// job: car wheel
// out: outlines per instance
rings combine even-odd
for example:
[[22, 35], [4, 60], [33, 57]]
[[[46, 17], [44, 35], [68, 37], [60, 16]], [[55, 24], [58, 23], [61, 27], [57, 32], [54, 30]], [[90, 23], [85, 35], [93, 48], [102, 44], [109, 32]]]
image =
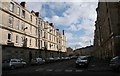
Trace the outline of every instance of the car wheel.
[[15, 67], [13, 64], [11, 67], [12, 70], [16, 68]]

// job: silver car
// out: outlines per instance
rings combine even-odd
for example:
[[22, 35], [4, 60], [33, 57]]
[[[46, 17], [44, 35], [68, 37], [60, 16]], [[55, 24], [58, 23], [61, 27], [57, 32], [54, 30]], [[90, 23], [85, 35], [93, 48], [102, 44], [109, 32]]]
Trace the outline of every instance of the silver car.
[[4, 69], [8, 68], [13, 69], [20, 67], [25, 67], [26, 66], [26, 62], [23, 61], [23, 59], [10, 59], [8, 60], [3, 60], [2, 63], [2, 68]]
[[84, 67], [88, 67], [88, 58], [85, 56], [80, 56], [82, 57], [78, 57], [76, 61], [76, 67], [81, 67], [79, 66]]
[[31, 60], [31, 65], [35, 65], [44, 64], [45, 62], [45, 60], [41, 58], [35, 58]]
[[56, 58], [50, 57], [46, 59], [46, 61], [47, 63], [56, 61]]

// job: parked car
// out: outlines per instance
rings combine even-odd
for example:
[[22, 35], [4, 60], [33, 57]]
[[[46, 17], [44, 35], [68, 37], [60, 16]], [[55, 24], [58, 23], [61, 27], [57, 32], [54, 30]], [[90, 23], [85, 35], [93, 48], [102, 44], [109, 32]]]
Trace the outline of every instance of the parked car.
[[31, 60], [31, 65], [38, 65], [46, 63], [45, 62], [45, 60], [41, 58], [35, 58]]
[[88, 56], [86, 56], [78, 56], [78, 58], [84, 58]]
[[76, 67], [88, 67], [88, 62], [89, 64], [88, 59], [85, 55], [84, 57], [82, 56], [83, 57], [78, 57], [76, 61]]
[[68, 60], [70, 59], [70, 57], [66, 57], [63, 59]]
[[110, 61], [110, 66], [109, 64], [110, 68], [112, 68], [113, 70], [120, 71], [120, 56], [115, 56], [117, 57], [113, 57]]
[[78, 56], [72, 56], [69, 58], [74, 59], [78, 58], [76, 57]]
[[94, 58], [90, 55], [89, 55], [87, 56], [86, 56], [88, 60], [88, 64], [91, 60], [92, 59]]
[[46, 62], [52, 62], [56, 61], [55, 58], [51, 57], [50, 57], [46, 59]]
[[60, 59], [62, 58], [58, 57], [53, 58], [56, 60], [54, 61], [57, 61], [62, 60]]
[[61, 57], [61, 60], [66, 60], [66, 57]]
[[7, 60], [3, 60], [2, 63], [2, 68], [4, 69], [11, 68], [9, 69], [14, 69], [20, 67], [25, 67], [26, 66], [26, 62], [24, 61], [22, 60], [24, 59], [9, 59]]

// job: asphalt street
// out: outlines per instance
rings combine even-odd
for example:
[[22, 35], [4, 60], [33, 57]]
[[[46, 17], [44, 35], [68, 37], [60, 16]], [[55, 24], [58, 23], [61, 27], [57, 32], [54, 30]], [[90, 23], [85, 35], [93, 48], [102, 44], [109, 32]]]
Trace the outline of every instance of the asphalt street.
[[77, 76], [77, 75], [81, 76], [79, 75], [84, 76], [97, 76], [95, 75], [100, 76], [104, 76], [102, 75], [107, 76], [120, 76], [120, 73], [112, 72], [114, 71], [110, 70], [110, 68], [103, 66], [102, 68], [99, 64], [98, 66], [99, 63], [96, 63], [96, 64], [92, 62], [90, 63], [88, 68], [77, 68], [75, 67], [75, 63], [76, 59], [72, 59], [72, 60], [61, 61], [52, 63], [46, 64], [35, 66], [28, 66], [24, 68], [20, 68], [13, 70], [3, 70], [3, 72], [2, 76], [42, 76], [40, 75], [45, 76], [50, 76], [48, 75], [54, 76], [59, 75], [63, 75], [67, 76], [65, 75], [74, 76], [72, 75]]

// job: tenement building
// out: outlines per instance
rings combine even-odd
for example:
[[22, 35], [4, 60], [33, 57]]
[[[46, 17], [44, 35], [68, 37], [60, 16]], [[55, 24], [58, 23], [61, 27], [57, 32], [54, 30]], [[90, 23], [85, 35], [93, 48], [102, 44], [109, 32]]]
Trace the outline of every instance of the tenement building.
[[62, 55], [66, 53], [66, 38], [64, 34], [64, 29], [62, 33], [57, 29], [56, 30], [53, 24], [54, 23], [50, 23], [47, 21], [42, 20], [44, 19], [39, 18], [39, 12], [31, 11], [31, 12], [27, 10], [25, 4], [27, 3], [25, 2], [21, 2], [20, 4], [12, 0], [7, 0], [6, 2], [2, 2], [2, 6], [0, 8], [0, 13], [2, 16], [2, 20], [0, 23], [0, 31], [2, 31], [1, 35], [0, 33], [2, 39], [0, 43], [2, 46], [2, 57], [4, 61], [4, 59], [15, 58], [21, 58], [27, 61], [29, 61], [33, 58], [39, 57], [43, 57], [44, 58], [52, 56], [52, 57], [59, 56], [60, 54]]
[[95, 28], [95, 37], [94, 42], [95, 48], [94, 55], [99, 58], [104, 58], [102, 59], [110, 58], [117, 55], [120, 55], [120, 2], [99, 2], [98, 4], [98, 8], [96, 9], [97, 13], [97, 20], [95, 26], [96, 30]]
[[89, 56], [93, 56], [94, 48], [94, 46], [92, 45], [90, 46], [88, 46], [80, 48], [74, 50], [74, 54], [77, 56], [86, 56], [84, 55]]
[[74, 55], [74, 50], [70, 47], [68, 47], [67, 50], [67, 56], [71, 56]]

